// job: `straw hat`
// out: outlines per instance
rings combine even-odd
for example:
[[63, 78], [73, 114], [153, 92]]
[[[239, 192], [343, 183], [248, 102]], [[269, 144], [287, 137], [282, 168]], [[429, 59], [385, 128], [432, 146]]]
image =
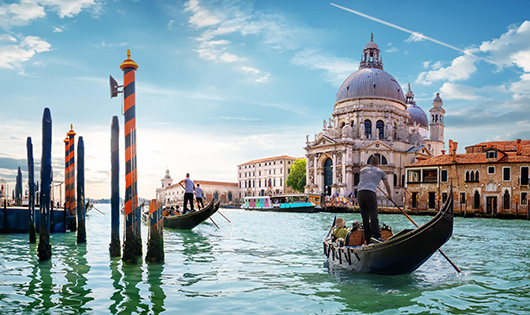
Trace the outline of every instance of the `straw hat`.
[[336, 225], [335, 223], [336, 228], [341, 228], [345, 227], [345, 220], [342, 218], [338, 218], [336, 221]]

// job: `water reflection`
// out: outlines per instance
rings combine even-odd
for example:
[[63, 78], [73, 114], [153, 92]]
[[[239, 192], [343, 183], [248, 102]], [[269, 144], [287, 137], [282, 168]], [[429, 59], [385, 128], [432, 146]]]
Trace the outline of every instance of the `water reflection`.
[[142, 272], [141, 265], [133, 264], [122, 264], [123, 281], [124, 285], [123, 296], [124, 299], [119, 308], [117, 314], [147, 313], [149, 308], [145, 302], [140, 294], [140, 289], [138, 285], [142, 282]]
[[121, 258], [112, 258], [110, 262], [111, 278], [113, 287], [115, 288], [114, 292], [110, 298], [114, 302], [109, 308], [112, 314], [116, 314], [121, 307], [121, 305], [125, 297], [124, 286], [122, 282], [123, 276], [120, 266], [121, 266]]
[[67, 284], [62, 286], [61, 292], [60, 303], [63, 309], [70, 310], [77, 312], [83, 312], [90, 311], [90, 308], [85, 307], [86, 304], [94, 299], [91, 295], [92, 291], [87, 285], [87, 281], [86, 274], [90, 271], [90, 267], [87, 263], [86, 256], [87, 253], [86, 244], [76, 244], [70, 236], [69, 241], [73, 242], [67, 248], [69, 249], [61, 257], [64, 265], [65, 277]]
[[149, 284], [149, 291], [151, 292], [150, 296], [152, 305], [152, 309], [151, 310], [153, 314], [158, 314], [165, 311], [164, 304], [166, 295], [162, 287], [162, 276], [164, 269], [162, 264], [158, 264], [152, 263], [147, 265], [147, 280]]

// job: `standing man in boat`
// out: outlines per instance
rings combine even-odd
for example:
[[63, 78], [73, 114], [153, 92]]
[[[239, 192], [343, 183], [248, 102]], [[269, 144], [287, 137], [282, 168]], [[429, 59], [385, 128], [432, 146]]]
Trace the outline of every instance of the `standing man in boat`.
[[370, 158], [370, 165], [363, 168], [360, 172], [360, 181], [358, 187], [358, 202], [362, 216], [365, 239], [367, 243], [371, 242], [373, 238], [379, 241], [381, 240], [381, 236], [379, 227], [377, 209], [377, 199], [376, 190], [379, 183], [382, 179], [386, 189], [388, 197], [391, 201], [391, 191], [386, 174], [382, 170], [378, 168], [379, 164], [379, 158], [375, 155]]
[[193, 199], [193, 193], [195, 186], [194, 182], [189, 178], [191, 176], [187, 172], [186, 177], [186, 178], [180, 181], [179, 183], [182, 187], [182, 183], [184, 183], [183, 187], [185, 191], [184, 196], [183, 209], [184, 213], [186, 213], [190, 211], [190, 210], [187, 209], [187, 204], [189, 200], [190, 204], [191, 211], [195, 211], [194, 210]]
[[197, 203], [197, 206], [199, 210], [202, 208], [204, 208], [203, 199], [203, 193], [201, 188], [199, 182], [196, 186], [195, 191], [195, 195]]

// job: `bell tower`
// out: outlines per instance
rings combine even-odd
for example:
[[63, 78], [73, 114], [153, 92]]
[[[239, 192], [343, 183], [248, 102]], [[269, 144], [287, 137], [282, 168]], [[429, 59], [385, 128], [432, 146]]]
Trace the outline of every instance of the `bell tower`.
[[439, 93], [436, 93], [436, 96], [433, 101], [433, 107], [429, 110], [430, 116], [430, 122], [429, 126], [430, 132], [430, 139], [432, 143], [432, 148], [431, 152], [435, 155], [440, 155], [442, 150], [444, 149], [444, 117], [445, 111], [442, 107], [443, 103]]

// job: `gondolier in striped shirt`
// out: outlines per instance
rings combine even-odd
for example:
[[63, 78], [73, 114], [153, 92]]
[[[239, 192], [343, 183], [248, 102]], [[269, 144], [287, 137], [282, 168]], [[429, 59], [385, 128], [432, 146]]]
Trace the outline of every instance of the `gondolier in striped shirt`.
[[381, 236], [379, 227], [377, 209], [377, 199], [376, 190], [379, 183], [382, 179], [387, 191], [388, 198], [391, 200], [391, 191], [386, 174], [382, 170], [378, 168], [379, 164], [379, 158], [375, 155], [370, 158], [370, 165], [360, 170], [360, 181], [358, 187], [358, 202], [362, 216], [365, 239], [367, 243], [371, 242], [373, 238], [379, 241], [381, 240]]
[[184, 196], [183, 209], [184, 213], [186, 213], [190, 211], [190, 210], [187, 209], [187, 204], [189, 200], [190, 203], [191, 212], [192, 211], [194, 211], [193, 198], [194, 193], [193, 193], [195, 186], [194, 182], [189, 178], [191, 176], [187, 172], [186, 177], [186, 178], [180, 181], [179, 184], [185, 183], [184, 184], [184, 189], [185, 191]]

